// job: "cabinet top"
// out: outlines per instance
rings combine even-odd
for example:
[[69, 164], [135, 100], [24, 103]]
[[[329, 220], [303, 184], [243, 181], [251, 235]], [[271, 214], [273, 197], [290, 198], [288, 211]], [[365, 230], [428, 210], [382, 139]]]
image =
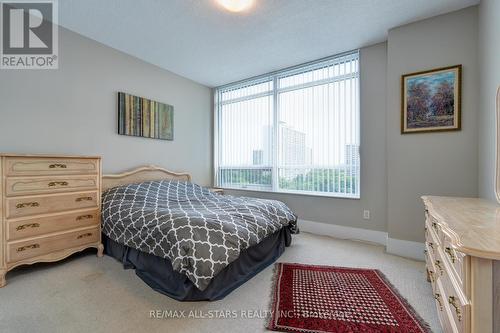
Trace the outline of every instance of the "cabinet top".
[[7, 153], [0, 153], [0, 157], [17, 157], [38, 158], [72, 158], [97, 159], [101, 159], [101, 157], [99, 156], [85, 156], [75, 155], [53, 154], [29, 154]]
[[458, 250], [468, 255], [496, 260], [500, 260], [500, 204], [485, 199], [475, 198], [444, 197], [436, 196], [423, 196], [422, 198], [428, 210], [439, 222], [444, 232], [450, 237], [452, 245]]

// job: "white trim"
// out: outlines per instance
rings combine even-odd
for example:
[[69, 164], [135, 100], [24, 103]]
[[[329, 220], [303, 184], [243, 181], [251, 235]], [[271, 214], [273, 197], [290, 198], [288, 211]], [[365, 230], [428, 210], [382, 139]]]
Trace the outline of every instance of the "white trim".
[[494, 179], [495, 187], [494, 189], [497, 202], [500, 202], [500, 162], [499, 158], [500, 158], [498, 150], [500, 145], [500, 85], [497, 91], [496, 102], [496, 110], [495, 117], [496, 129], [495, 158], [495, 177]]
[[291, 75], [297, 74], [297, 72], [307, 71], [311, 67], [324, 62], [329, 62], [338, 59], [334, 64], [340, 63], [348, 58], [355, 56], [359, 57], [360, 53], [360, 49], [354, 49], [356, 50], [349, 51], [334, 55], [315, 60], [310, 62], [300, 64], [290, 67], [268, 73], [252, 77], [238, 81], [230, 83], [215, 87], [215, 89], [220, 90], [226, 90], [229, 88], [233, 89], [237, 89], [245, 86], [250, 83], [251, 84], [256, 84], [257, 81], [266, 81], [269, 77], [276, 76], [280, 78], [285, 77]]
[[298, 84], [284, 88], [278, 88], [277, 91], [278, 94], [292, 91], [302, 89], [313, 87], [326, 84], [333, 83], [349, 79], [351, 79], [360, 78], [359, 71], [358, 72], [346, 74], [341, 75], [325, 79], [307, 82], [307, 83]]
[[391, 254], [395, 254], [401, 256], [422, 261], [424, 260], [424, 243], [417, 242], [397, 239], [391, 238], [387, 238], [386, 252]]
[[331, 224], [322, 223], [299, 219], [298, 222], [298, 226], [301, 231], [304, 231], [319, 235], [325, 235], [342, 239], [367, 241], [379, 244], [385, 246], [388, 235], [386, 232], [372, 230], [359, 228], [349, 227]]
[[224, 186], [219, 186], [215, 183], [214, 186], [230, 191], [241, 191], [258, 192], [278, 194], [308, 196], [319, 197], [334, 198], [339, 199], [360, 200], [360, 195], [351, 195], [334, 192], [299, 191], [287, 190], [282, 190], [276, 191], [272, 190], [260, 189], [244, 188]]
[[298, 224], [299, 230], [319, 235], [323, 235], [330, 236], [335, 238], [351, 240], [358, 240], [376, 243], [385, 246], [387, 253], [422, 261], [424, 260], [424, 243], [389, 238], [387, 232], [358, 228], [337, 225], [317, 222], [299, 219]]

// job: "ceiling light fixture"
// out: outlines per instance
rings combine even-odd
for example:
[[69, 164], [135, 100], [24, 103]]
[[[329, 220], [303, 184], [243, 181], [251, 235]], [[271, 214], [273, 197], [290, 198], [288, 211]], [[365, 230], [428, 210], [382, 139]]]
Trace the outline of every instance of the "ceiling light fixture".
[[229, 11], [234, 12], [240, 12], [248, 9], [254, 4], [255, 0], [217, 0], [218, 3], [222, 6]]

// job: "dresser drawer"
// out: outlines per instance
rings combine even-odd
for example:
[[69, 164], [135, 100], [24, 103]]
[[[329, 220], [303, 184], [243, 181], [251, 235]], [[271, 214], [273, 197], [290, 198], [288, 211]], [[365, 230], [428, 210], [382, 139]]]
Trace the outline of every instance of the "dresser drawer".
[[444, 253], [443, 258], [447, 263], [450, 268], [452, 274], [454, 275], [455, 279], [459, 284], [462, 289], [466, 289], [464, 287], [465, 283], [464, 283], [467, 276], [467, 271], [469, 266], [468, 261], [466, 255], [460, 252], [455, 250], [452, 245], [449, 236], [445, 235], [443, 246], [443, 251]]
[[434, 264], [435, 260], [434, 253], [433, 255], [433, 251], [428, 245], [428, 243], [426, 243], [426, 247], [424, 251], [425, 253], [426, 266], [429, 279], [434, 289], [436, 280], [438, 276], [436, 273], [436, 268]]
[[30, 195], [73, 191], [92, 190], [98, 188], [98, 175], [83, 175], [79, 176], [27, 177], [10, 177], [6, 179], [6, 192], [7, 196], [26, 195]]
[[64, 230], [86, 227], [99, 224], [100, 220], [99, 211], [95, 209], [90, 210], [67, 213], [61, 213], [43, 217], [29, 218], [20, 218], [13, 220], [7, 220], [8, 240], [15, 240], [23, 238], [32, 237]]
[[77, 231], [46, 237], [34, 238], [30, 240], [23, 241], [9, 242], [7, 245], [7, 252], [8, 262], [11, 263], [26, 259], [32, 258], [60, 250], [69, 249], [91, 243], [97, 243], [100, 239], [100, 231], [99, 227], [94, 228], [84, 229]]
[[98, 198], [99, 198], [98, 192], [94, 192], [72, 193], [40, 196], [20, 197], [6, 198], [6, 217], [10, 218], [26, 216], [40, 214], [61, 212], [71, 210], [87, 208], [98, 208], [99, 206]]
[[435, 247], [434, 251], [431, 252], [432, 256], [428, 257], [432, 260], [432, 266], [434, 270], [435, 274], [435, 278], [436, 280], [443, 276], [445, 272], [446, 267], [443, 261], [441, 249], [439, 247]]
[[454, 324], [459, 332], [468, 332], [468, 328], [470, 324], [470, 304], [459, 286], [450, 271], [447, 269], [443, 275], [440, 279], [442, 287], [445, 295], [444, 300], [448, 307], [451, 315], [450, 319]]
[[82, 174], [97, 174], [99, 171], [99, 159], [93, 159], [61, 158], [41, 158], [19, 157], [6, 158], [5, 165], [5, 172], [6, 176], [46, 175]]
[[447, 298], [446, 293], [442, 285], [441, 280], [437, 280], [436, 284], [436, 288], [434, 292], [434, 297], [437, 309], [439, 319], [444, 333], [456, 333], [460, 332], [455, 323], [452, 319], [452, 314], [447, 302]]
[[437, 240], [437, 238], [435, 234], [429, 226], [428, 227], [426, 222], [426, 233], [425, 237], [426, 243], [425, 242], [426, 249], [431, 256], [432, 254], [432, 258], [435, 259], [437, 254], [438, 248], [440, 247], [440, 243]]
[[439, 223], [437, 218], [432, 215], [432, 212], [429, 212], [427, 222], [428, 231], [433, 237], [434, 241], [440, 245], [441, 245], [444, 239], [444, 235], [440, 224]]

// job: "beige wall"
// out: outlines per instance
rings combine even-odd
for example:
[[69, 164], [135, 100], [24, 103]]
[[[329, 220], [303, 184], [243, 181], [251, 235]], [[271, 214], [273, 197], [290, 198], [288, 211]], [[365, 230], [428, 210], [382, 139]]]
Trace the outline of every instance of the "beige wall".
[[[207, 184], [211, 183], [211, 93], [209, 88], [171, 73], [61, 28], [60, 33], [60, 64], [58, 70], [4, 70], [0, 71], [0, 152], [30, 153], [87, 154], [103, 156], [103, 172], [114, 172], [145, 164], [157, 164], [176, 170], [190, 170], [196, 183]], [[168, 103], [174, 106], [174, 141], [165, 141], [117, 135], [117, 91], [123, 91]]]
[[[471, 7], [466, 9], [389, 30], [388, 44], [387, 113], [388, 226], [387, 230], [390, 238], [420, 242], [424, 240], [424, 219], [423, 206], [419, 197], [423, 195], [477, 196], [478, 160], [478, 101], [477, 28], [477, 7]], [[453, 65], [463, 64], [462, 111], [462, 131], [453, 132], [412, 134], [400, 135], [401, 90], [400, 81], [402, 74]]]
[[[383, 43], [361, 49], [360, 60], [361, 79], [360, 84], [361, 103], [360, 107], [361, 117], [361, 148], [360, 152], [361, 158], [361, 200], [345, 199], [287, 194], [280, 194], [261, 192], [239, 191], [228, 191], [233, 194], [276, 199], [283, 201], [303, 219], [318, 222], [382, 231], [386, 231], [386, 196], [387, 192], [386, 183], [385, 139], [386, 79], [387, 44]], [[364, 209], [369, 209], [371, 213], [371, 220], [362, 219]]]
[[479, 196], [493, 200], [496, 200], [494, 190], [495, 158], [496, 141], [495, 136], [495, 105], [496, 91], [500, 84], [500, 1], [496, 0], [482, 0], [479, 6], [479, 63], [481, 79], [480, 86], [480, 98], [479, 105], [480, 111], [479, 130]]

